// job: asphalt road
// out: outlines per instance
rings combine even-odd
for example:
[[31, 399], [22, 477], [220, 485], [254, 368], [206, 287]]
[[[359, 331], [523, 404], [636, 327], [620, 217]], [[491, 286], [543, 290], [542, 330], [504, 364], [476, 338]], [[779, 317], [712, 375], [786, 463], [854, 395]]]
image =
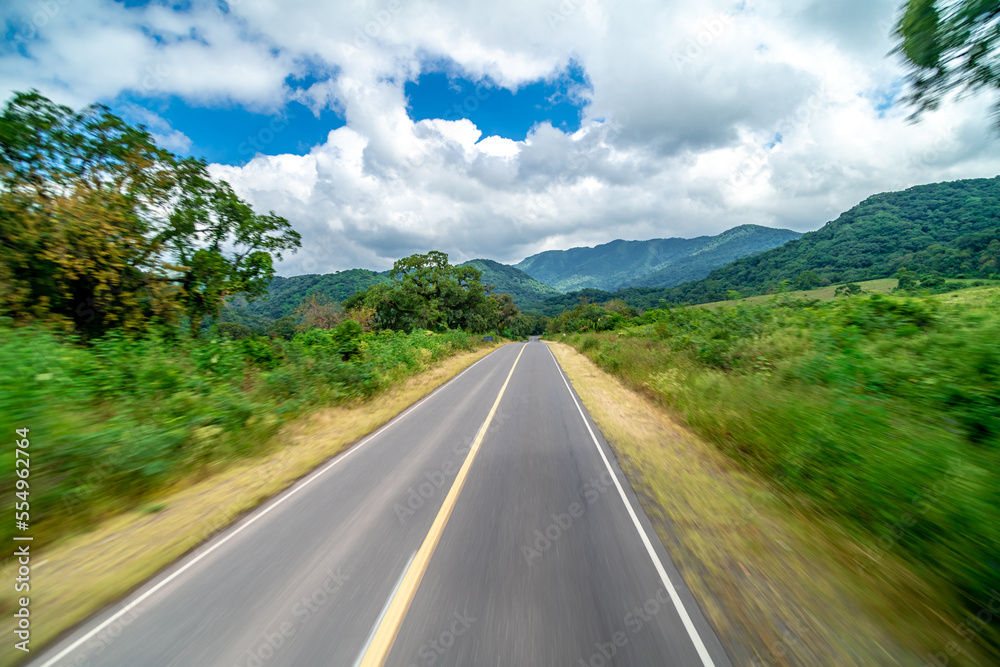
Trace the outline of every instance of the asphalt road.
[[675, 570], [599, 432], [582, 409], [546, 345], [535, 342], [501, 347], [372, 435], [153, 579], [128, 599], [98, 615], [30, 663], [35, 666], [195, 667], [424, 666], [579, 666], [644, 665], [663, 667], [731, 664], [714, 633]]

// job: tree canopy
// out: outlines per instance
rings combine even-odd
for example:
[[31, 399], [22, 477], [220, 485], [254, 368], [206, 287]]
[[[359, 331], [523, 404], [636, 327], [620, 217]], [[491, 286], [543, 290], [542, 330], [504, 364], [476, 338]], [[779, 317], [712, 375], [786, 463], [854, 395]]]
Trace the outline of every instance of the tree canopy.
[[[944, 95], [952, 91], [974, 93], [986, 90], [997, 91], [1000, 86], [1000, 65], [997, 48], [1000, 37], [1000, 5], [994, 0], [959, 0], [948, 2], [933, 0], [908, 0], [901, 6], [901, 15], [896, 27], [896, 34], [900, 41], [893, 52], [901, 54], [910, 69], [909, 79], [910, 91], [906, 100], [916, 108], [915, 117], [928, 110], [937, 109]], [[1000, 128], [1000, 99], [994, 108], [997, 123]]]
[[396, 261], [390, 272], [391, 284], [375, 284], [345, 300], [342, 305], [347, 311], [361, 307], [373, 309], [379, 328], [407, 331], [422, 329], [437, 331], [460, 329], [473, 332], [503, 331], [516, 338], [528, 334], [533, 323], [520, 312], [509, 294], [494, 295], [481, 284], [481, 271], [470, 265], [454, 266], [449, 264], [447, 253], [431, 251], [425, 254], [416, 254]]
[[157, 145], [143, 127], [132, 127], [99, 104], [77, 111], [54, 103], [37, 92], [15, 93], [0, 116], [0, 309], [18, 320], [47, 319], [92, 338], [112, 329], [143, 330], [153, 321], [175, 322], [182, 314], [188, 316], [195, 331], [205, 315], [217, 315], [227, 295], [242, 293], [251, 298], [264, 294], [274, 274], [272, 260], [300, 246], [300, 238], [285, 219], [272, 213], [259, 215], [224, 182], [211, 179], [204, 161], [176, 156]]

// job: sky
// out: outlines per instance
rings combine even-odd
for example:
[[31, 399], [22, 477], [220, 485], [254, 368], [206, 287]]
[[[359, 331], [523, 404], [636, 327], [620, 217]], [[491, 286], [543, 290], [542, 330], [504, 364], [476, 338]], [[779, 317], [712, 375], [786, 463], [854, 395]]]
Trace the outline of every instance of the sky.
[[405, 255], [441, 249], [456, 263], [481, 256], [510, 264], [543, 250], [595, 245], [613, 240], [701, 236], [748, 223], [805, 231], [817, 229], [869, 195], [925, 183], [1000, 175], [999, 135], [991, 127], [990, 98], [952, 99], [914, 125], [901, 98], [906, 70], [891, 52], [898, 1], [862, 0], [707, 1], [508, 0], [504, 2], [403, 0], [2, 0], [5, 39], [0, 50], [0, 87], [6, 100], [15, 91], [34, 89], [73, 108], [101, 102], [130, 122], [145, 125], [161, 145], [179, 154], [200, 157], [258, 211], [281, 214], [302, 234], [303, 248], [278, 264], [278, 274], [324, 273], [356, 267], [383, 270]]

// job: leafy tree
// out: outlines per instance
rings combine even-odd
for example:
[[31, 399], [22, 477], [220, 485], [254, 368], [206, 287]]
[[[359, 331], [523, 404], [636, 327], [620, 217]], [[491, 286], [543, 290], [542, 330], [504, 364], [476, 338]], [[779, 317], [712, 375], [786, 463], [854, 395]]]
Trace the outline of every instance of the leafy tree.
[[360, 338], [364, 332], [360, 324], [350, 319], [346, 319], [333, 330], [332, 339], [337, 349], [343, 360], [349, 360], [358, 355], [360, 351]]
[[898, 280], [898, 284], [897, 289], [904, 290], [910, 290], [916, 288], [918, 281], [918, 274], [903, 267], [902, 267], [896, 272], [895, 276]]
[[863, 291], [860, 285], [856, 283], [849, 283], [839, 286], [835, 290], [835, 296], [856, 296], [862, 294]]
[[0, 231], [5, 242], [0, 246], [0, 309], [20, 320], [46, 319], [93, 338], [113, 328], [141, 330], [155, 319], [173, 323], [182, 312], [190, 316], [192, 331], [199, 330], [203, 315], [217, 315], [226, 295], [242, 292], [252, 298], [263, 293], [273, 276], [272, 255], [299, 247], [299, 237], [280, 216], [255, 214], [225, 183], [212, 181], [203, 162], [178, 158], [156, 145], [144, 128], [131, 127], [100, 104], [78, 111], [56, 104], [36, 92], [14, 94], [0, 115]]
[[[909, 80], [911, 91], [905, 99], [915, 107], [915, 117], [928, 110], [936, 109], [944, 95], [955, 90], [972, 93], [1000, 88], [1000, 69], [998, 65], [998, 51], [1000, 4], [992, 0], [958, 0], [946, 3], [935, 0], [907, 0], [901, 7], [902, 12], [895, 31], [900, 41], [893, 52], [901, 54], [910, 68]], [[994, 108], [1000, 124], [1000, 101]]]
[[227, 183], [212, 181], [204, 161], [188, 158], [174, 162], [175, 194], [169, 227], [164, 240], [180, 266], [171, 267], [180, 272], [179, 281], [183, 288], [181, 297], [194, 330], [205, 315], [217, 316], [227, 296], [241, 293], [251, 299], [265, 295], [274, 275], [273, 258], [281, 259], [282, 251], [300, 248], [300, 236], [285, 219], [271, 212], [265, 215], [257, 214], [235, 194]]
[[[480, 270], [470, 266], [451, 266], [446, 253], [432, 251], [426, 254], [417, 254], [398, 260], [390, 272], [392, 284], [375, 284], [345, 300], [343, 304], [346, 309], [355, 310], [360, 307], [374, 309], [379, 328], [407, 331], [422, 329], [441, 331], [449, 329], [460, 329], [477, 333], [496, 328], [499, 323], [501, 303], [482, 286]], [[510, 317], [515, 306], [509, 298], [503, 304], [507, 311], [504, 317]]]
[[805, 270], [798, 275], [795, 281], [796, 288], [800, 290], [810, 290], [820, 286], [824, 283], [822, 280], [813, 270]]
[[231, 322], [222, 322], [217, 325], [217, 330], [220, 336], [230, 338], [235, 340], [239, 340], [250, 337], [253, 333], [251, 329], [245, 325]]
[[287, 340], [291, 340], [295, 335], [297, 328], [296, 317], [293, 315], [288, 315], [274, 321], [268, 329], [268, 335], [274, 338], [281, 338]]

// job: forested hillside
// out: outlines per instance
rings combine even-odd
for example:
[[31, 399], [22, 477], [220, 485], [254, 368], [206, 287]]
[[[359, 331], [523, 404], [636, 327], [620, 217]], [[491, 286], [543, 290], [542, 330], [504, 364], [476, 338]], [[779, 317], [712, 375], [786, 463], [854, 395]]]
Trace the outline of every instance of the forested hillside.
[[536, 279], [561, 291], [589, 288], [608, 290], [632, 286], [670, 286], [706, 276], [710, 271], [735, 259], [773, 248], [800, 236], [798, 232], [743, 224], [716, 236], [704, 236], [691, 239], [676, 238], [635, 241], [616, 240], [602, 245], [544, 252], [527, 258], [514, 266]]
[[265, 298], [248, 303], [245, 299], [238, 297], [231, 300], [229, 309], [242, 309], [244, 313], [252, 318], [260, 317], [273, 320], [290, 315], [303, 300], [314, 294], [323, 294], [335, 301], [342, 301], [357, 292], [365, 289], [374, 284], [387, 284], [391, 282], [386, 275], [363, 269], [351, 269], [344, 271], [327, 274], [309, 274], [290, 277], [276, 276], [270, 284]]
[[916, 186], [904, 191], [873, 195], [820, 229], [772, 250], [739, 260], [713, 271], [704, 279], [679, 286], [664, 293], [664, 298], [672, 302], [707, 302], [725, 299], [730, 290], [746, 295], [759, 294], [781, 287], [782, 281], [808, 283], [812, 286], [889, 277], [903, 269], [919, 274], [955, 278], [988, 278], [1000, 274], [1000, 177]]
[[509, 293], [520, 307], [532, 306], [548, 298], [557, 296], [561, 293], [556, 289], [533, 278], [520, 269], [488, 259], [475, 259], [464, 263], [459, 266], [471, 266], [482, 272], [481, 282], [485, 285], [492, 285], [494, 294]]

